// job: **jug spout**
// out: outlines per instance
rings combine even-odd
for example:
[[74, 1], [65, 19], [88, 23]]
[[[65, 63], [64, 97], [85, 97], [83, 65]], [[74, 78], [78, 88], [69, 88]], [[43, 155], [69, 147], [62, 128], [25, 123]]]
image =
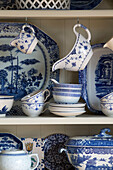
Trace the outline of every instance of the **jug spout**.
[[113, 36], [109, 41], [105, 43], [103, 47], [105, 48], [106, 47], [112, 50], [113, 52]]

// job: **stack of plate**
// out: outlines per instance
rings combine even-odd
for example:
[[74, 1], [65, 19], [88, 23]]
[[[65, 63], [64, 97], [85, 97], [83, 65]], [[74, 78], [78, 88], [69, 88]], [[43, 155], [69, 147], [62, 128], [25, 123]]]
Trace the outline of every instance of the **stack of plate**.
[[85, 113], [85, 104], [87, 103], [83, 103], [69, 104], [61, 104], [53, 103], [49, 103], [49, 108], [50, 112], [51, 112], [56, 115], [61, 116], [65, 116], [69, 117], [81, 115], [81, 114]]

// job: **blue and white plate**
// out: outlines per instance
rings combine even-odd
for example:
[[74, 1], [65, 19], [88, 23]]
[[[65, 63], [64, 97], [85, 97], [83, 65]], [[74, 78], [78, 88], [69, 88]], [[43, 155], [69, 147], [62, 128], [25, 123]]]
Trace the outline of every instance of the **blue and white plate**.
[[17, 101], [12, 109], [9, 114], [12, 115], [16, 113], [17, 113], [18, 116], [22, 111], [19, 105], [19, 100], [26, 95], [34, 91], [47, 88], [51, 90], [52, 85], [51, 84], [53, 83], [49, 80], [52, 78], [59, 80], [59, 72], [52, 72], [52, 67], [53, 63], [59, 59], [59, 50], [57, 45], [55, 41], [50, 38], [50, 37], [35, 26], [31, 25], [34, 28], [36, 37], [39, 41], [37, 45], [32, 54], [25, 54], [19, 51], [17, 48], [10, 46], [10, 41], [16, 37], [20, 32], [22, 27], [25, 23], [0, 23], [0, 94], [13, 95], [16, 101]]
[[50, 170], [69, 170], [69, 169], [73, 170], [75, 169], [69, 162], [65, 152], [60, 153], [60, 149], [65, 147], [64, 143], [70, 138], [67, 135], [63, 134], [52, 134], [45, 138], [44, 145], [44, 163], [46, 168]]
[[[29, 154], [37, 153], [39, 158], [39, 164], [35, 170], [44, 170], [44, 139], [42, 138], [21, 138], [21, 139], [23, 143], [23, 150], [24, 150]], [[36, 158], [32, 159], [32, 165], [36, 166], [34, 164], [36, 163], [35, 159]]]
[[19, 150], [17, 149], [22, 150], [23, 148], [23, 144], [21, 140], [12, 134], [8, 133], [0, 133], [0, 152], [3, 150]]
[[92, 9], [98, 5], [102, 0], [71, 0], [70, 9], [75, 10], [87, 10]]
[[103, 45], [105, 44], [97, 44], [92, 46], [93, 50], [93, 55], [87, 66], [84, 70], [79, 72], [79, 82], [83, 85], [82, 92], [82, 97], [86, 102], [89, 109], [94, 112], [101, 113], [100, 98], [106, 95], [111, 92], [113, 92], [113, 51], [107, 48], [103, 48]]

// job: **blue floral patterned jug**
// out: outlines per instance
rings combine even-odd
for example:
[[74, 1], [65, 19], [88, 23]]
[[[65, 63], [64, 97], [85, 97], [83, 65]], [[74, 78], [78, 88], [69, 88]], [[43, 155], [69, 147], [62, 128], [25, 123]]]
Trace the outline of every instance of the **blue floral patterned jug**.
[[[86, 27], [81, 24], [76, 24], [73, 28], [73, 30], [77, 38], [76, 37], [76, 41], [72, 49], [68, 54], [67, 56], [59, 60], [55, 63], [54, 64], [52, 68], [52, 71], [54, 71], [58, 69], [65, 69], [71, 71], [76, 71], [83, 70], [85, 68], [93, 54], [93, 52], [90, 44], [91, 36], [90, 32]], [[87, 39], [79, 33], [76, 30], [77, 27], [81, 27], [87, 32], [88, 36], [88, 38]]]
[[[20, 51], [27, 54], [31, 54], [35, 47], [38, 42], [37, 37], [36, 39], [34, 28], [29, 25], [24, 25], [22, 28], [22, 29], [19, 35], [9, 43], [11, 44], [9, 45], [17, 47]], [[25, 28], [29, 28], [31, 30], [30, 34], [28, 31], [25, 31]]]

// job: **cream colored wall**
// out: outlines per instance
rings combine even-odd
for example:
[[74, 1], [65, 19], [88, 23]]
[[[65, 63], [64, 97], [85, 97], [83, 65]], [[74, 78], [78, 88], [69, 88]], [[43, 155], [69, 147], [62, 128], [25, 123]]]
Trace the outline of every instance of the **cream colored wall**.
[[[70, 136], [83, 135], [91, 135], [99, 133], [100, 129], [106, 127], [110, 127], [113, 135], [113, 125], [84, 125], [80, 124], [82, 125], [39, 125], [35, 126], [31, 125], [27, 126], [23, 125], [18, 126], [14, 126], [8, 125], [0, 126], [0, 132], [7, 132], [12, 133], [18, 136], [19, 137], [45, 137], [48, 135], [55, 133], [64, 133]], [[77, 23], [77, 18], [69, 19], [39, 19], [37, 18], [33, 19], [34, 18], [30, 19], [28, 17], [27, 22], [30, 23], [34, 24], [38, 27], [45, 32], [56, 41], [59, 47], [60, 51], [60, 56], [61, 58], [65, 56], [71, 49], [76, 39], [76, 38], [72, 30], [73, 26]], [[91, 31], [92, 37], [91, 43], [93, 44], [98, 43], [105, 42], [110, 39], [110, 38], [113, 34], [113, 17], [111, 18], [92, 18], [88, 17], [90, 18], [79, 18], [79, 22], [84, 25]], [[71, 72], [63, 70], [61, 70], [60, 75], [60, 82], [73, 83], [78, 83], [78, 72]], [[109, 9], [113, 9], [113, 0], [103, 0], [96, 9], [105, 9], [103, 8]], [[3, 18], [0, 22], [26, 22], [25, 19], [11, 19], [7, 20]], [[85, 34], [83, 30], [80, 31], [85, 35]], [[68, 11], [67, 14], [68, 16]]]

